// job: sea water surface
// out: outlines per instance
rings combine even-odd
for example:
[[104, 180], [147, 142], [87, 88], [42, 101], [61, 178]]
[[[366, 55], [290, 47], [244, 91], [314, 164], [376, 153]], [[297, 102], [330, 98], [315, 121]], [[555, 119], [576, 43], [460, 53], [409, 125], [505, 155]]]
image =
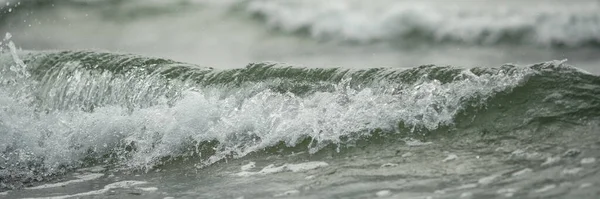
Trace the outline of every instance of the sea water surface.
[[3, 38], [0, 52], [0, 198], [595, 198], [599, 197], [600, 117], [600, 7], [597, 1], [397, 1], [283, 1], [265, 0], [243, 1], [3, 1], [0, 11]]

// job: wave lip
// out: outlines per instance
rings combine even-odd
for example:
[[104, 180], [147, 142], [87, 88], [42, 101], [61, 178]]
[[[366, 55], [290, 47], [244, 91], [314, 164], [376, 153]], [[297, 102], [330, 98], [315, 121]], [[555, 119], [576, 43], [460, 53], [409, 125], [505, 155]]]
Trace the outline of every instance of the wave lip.
[[365, 43], [372, 42], [390, 42], [411, 43], [417, 41], [440, 43], [460, 43], [484, 45], [511, 44], [531, 44], [540, 46], [563, 47], [598, 46], [600, 42], [600, 5], [596, 2], [585, 1], [574, 4], [568, 4], [557, 2], [534, 6], [526, 3], [516, 4], [491, 5], [474, 5], [468, 4], [464, 5], [426, 1], [421, 2], [405, 1], [381, 1], [365, 3], [358, 1], [281, 1], [263, 0], [263, 1], [245, 1], [245, 10], [261, 19], [271, 28], [287, 32], [305, 34], [316, 39]]

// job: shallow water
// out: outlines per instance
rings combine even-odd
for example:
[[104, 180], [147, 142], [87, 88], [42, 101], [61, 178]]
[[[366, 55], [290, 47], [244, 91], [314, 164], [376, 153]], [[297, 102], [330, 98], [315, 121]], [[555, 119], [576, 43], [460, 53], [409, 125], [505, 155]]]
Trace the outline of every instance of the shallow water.
[[[588, 143], [577, 146], [580, 154], [573, 156], [564, 155], [567, 148], [557, 147], [549, 149], [545, 146], [503, 140], [491, 148], [484, 143], [477, 143], [478, 146], [455, 146], [432, 143], [421, 146], [408, 146], [404, 144], [386, 144], [343, 152], [322, 152], [310, 156], [305, 153], [248, 157], [215, 164], [202, 169], [192, 169], [195, 165], [188, 163], [173, 164], [147, 173], [125, 173], [107, 170], [101, 178], [57, 188], [26, 190], [8, 193], [10, 197], [52, 197], [59, 198], [63, 196], [86, 195], [92, 197], [163, 198], [169, 197], [180, 198], [271, 198], [275, 197], [296, 198], [495, 198], [595, 198], [599, 191], [593, 187], [599, 183], [597, 173], [597, 162], [591, 162], [590, 157], [598, 157], [597, 143]], [[296, 163], [303, 164], [304, 169], [264, 172], [269, 165], [283, 165], [292, 166]], [[140, 184], [128, 187], [115, 187], [115, 182], [140, 182]], [[243, 167], [256, 174], [243, 175]]]

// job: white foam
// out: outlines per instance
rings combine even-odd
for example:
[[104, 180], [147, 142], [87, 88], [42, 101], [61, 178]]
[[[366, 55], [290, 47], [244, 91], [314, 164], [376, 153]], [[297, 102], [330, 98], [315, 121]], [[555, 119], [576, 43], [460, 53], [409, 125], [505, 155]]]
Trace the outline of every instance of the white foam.
[[593, 184], [591, 183], [583, 183], [579, 186], [580, 189], [589, 188], [587, 187], [592, 187]]
[[151, 192], [156, 191], [159, 189], [156, 187], [138, 187], [137, 189], [144, 191]]
[[518, 190], [519, 189], [511, 188], [502, 188], [504, 189], [499, 189], [497, 192], [497, 194], [502, 195], [506, 197], [512, 197]]
[[555, 157], [549, 157], [540, 165], [543, 166], [547, 166], [552, 165], [558, 163], [561, 159], [561, 158], [557, 156]]
[[591, 164], [596, 162], [596, 159], [592, 157], [588, 158], [584, 158], [579, 162], [582, 164]]
[[251, 162], [245, 165], [241, 166], [241, 170], [244, 171], [246, 171], [256, 167], [255, 164], [255, 162]]
[[462, 194], [461, 192], [460, 198], [469, 198], [473, 196], [473, 193], [469, 192], [463, 192]]
[[62, 199], [78, 197], [97, 195], [103, 194], [107, 192], [112, 189], [121, 188], [130, 188], [139, 185], [148, 183], [144, 181], [119, 181], [121, 182], [117, 182], [106, 185], [103, 189], [92, 191], [74, 194], [70, 195], [56, 196], [49, 197], [35, 198], [26, 198], [29, 199]]
[[104, 176], [104, 174], [96, 173], [90, 173], [92, 174], [88, 174], [79, 176], [74, 176], [79, 179], [76, 179], [63, 182], [50, 184], [46, 184], [38, 186], [25, 188], [26, 189], [44, 189], [51, 188], [62, 187], [66, 186], [70, 184], [79, 183], [92, 180], [97, 179], [103, 176]]
[[411, 138], [405, 138], [407, 139], [403, 139], [403, 140], [407, 146], [412, 146], [410, 147], [417, 146], [423, 146], [428, 145], [433, 143], [431, 142], [422, 142], [422, 141]]
[[391, 191], [389, 190], [383, 190], [376, 192], [375, 196], [376, 195], [378, 197], [383, 197], [391, 195]]
[[386, 163], [382, 165], [381, 164], [381, 168], [390, 167], [394, 167], [398, 166], [398, 164], [392, 163]]
[[556, 185], [553, 184], [547, 185], [539, 189], [533, 191], [536, 193], [540, 193], [552, 190], [552, 189], [556, 188]]
[[529, 168], [525, 168], [525, 169], [519, 171], [512, 174], [513, 177], [519, 176], [533, 172], [533, 170]]
[[578, 173], [584, 169], [579, 167], [578, 167], [576, 168], [564, 169], [562, 172], [562, 174], [567, 175], [574, 175]]
[[411, 156], [414, 154], [410, 152], [408, 152], [401, 155], [402, 158], [406, 158]]
[[321, 162], [315, 161], [314, 162], [310, 162], [295, 164], [287, 164], [287, 169], [293, 172], [299, 172], [303, 171], [316, 169], [321, 167], [325, 167], [329, 166], [329, 164], [325, 162]]
[[448, 155], [444, 160], [443, 158], [443, 162], [447, 162], [455, 160], [459, 157], [458, 156], [454, 154], [452, 154]]
[[478, 181], [479, 184], [486, 185], [491, 183], [497, 180], [501, 175], [499, 174], [493, 174], [495, 175], [491, 175], [480, 179]]
[[293, 172], [299, 172], [316, 169], [321, 167], [325, 167], [329, 165], [325, 162], [321, 162], [315, 161], [313, 162], [308, 162], [296, 164], [285, 164], [281, 166], [278, 167], [272, 164], [265, 167], [260, 171], [256, 172], [243, 171], [235, 174], [234, 175], [245, 177], [246, 176], [259, 175], [263, 175], [276, 173], [288, 171]]

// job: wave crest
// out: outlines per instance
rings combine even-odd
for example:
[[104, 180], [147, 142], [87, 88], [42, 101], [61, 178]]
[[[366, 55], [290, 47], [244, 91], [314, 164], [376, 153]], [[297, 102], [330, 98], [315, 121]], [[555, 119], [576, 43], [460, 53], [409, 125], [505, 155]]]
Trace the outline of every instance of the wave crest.
[[494, 2], [443, 3], [426, 1], [421, 2], [407, 1], [380, 1], [367, 3], [359, 1], [282, 1], [262, 0], [258, 1], [245, 1], [243, 8], [266, 22], [269, 27], [287, 32], [307, 34], [315, 39], [360, 42], [375, 42], [379, 41], [390, 42], [412, 43], [416, 41], [422, 41], [439, 43], [450, 42], [485, 45], [506, 44], [532, 44], [542, 46], [559, 46], [576, 47], [600, 44], [600, 4], [588, 1], [571, 4], [556, 2], [532, 6], [525, 2], [521, 4], [505, 4], [499, 5]]
[[[444, 136], [446, 127], [465, 129], [475, 126], [479, 129], [496, 125], [500, 129], [515, 129], [544, 118], [554, 117], [563, 120], [568, 116], [580, 121], [598, 116], [600, 79], [559, 62], [549, 62], [526, 67], [508, 65], [497, 68], [476, 68], [468, 69], [453, 67], [423, 66], [411, 69], [377, 68], [359, 70], [341, 69], [312, 69], [292, 67], [271, 63], [250, 64], [245, 69], [217, 70], [165, 60], [156, 63], [154, 58], [94, 52], [32, 52], [21, 56], [30, 77], [16, 77], [14, 72], [3, 73], [2, 79], [21, 82], [0, 85], [0, 133], [5, 139], [0, 140], [0, 166], [9, 177], [2, 177], [4, 184], [20, 179], [15, 173], [44, 179], [65, 169], [101, 162], [130, 169], [149, 169], [173, 160], [188, 157], [199, 158], [199, 165], [208, 165], [227, 158], [237, 158], [273, 147], [305, 146], [313, 153], [331, 144], [338, 145], [348, 144], [378, 132], [391, 135], [428, 136]], [[16, 65], [11, 54], [1, 54], [0, 59], [3, 72]], [[34, 97], [30, 100], [20, 100], [17, 94]], [[496, 122], [506, 114], [511, 114], [502, 123]], [[147, 60], [138, 63], [130, 60]]]

